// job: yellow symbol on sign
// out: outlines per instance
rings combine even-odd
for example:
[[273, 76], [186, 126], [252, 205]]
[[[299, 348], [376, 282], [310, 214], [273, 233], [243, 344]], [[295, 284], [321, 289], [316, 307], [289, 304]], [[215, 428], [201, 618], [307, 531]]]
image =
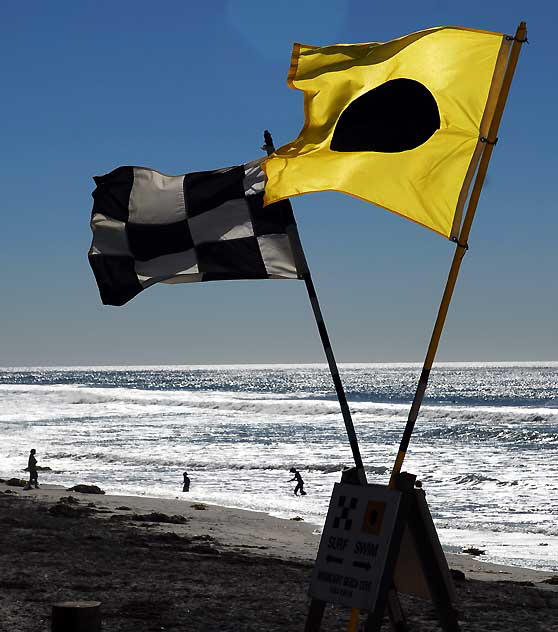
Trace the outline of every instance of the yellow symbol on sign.
[[382, 522], [385, 509], [385, 502], [375, 501], [369, 501], [365, 513], [362, 527], [362, 531], [374, 535], [379, 535], [381, 531]]

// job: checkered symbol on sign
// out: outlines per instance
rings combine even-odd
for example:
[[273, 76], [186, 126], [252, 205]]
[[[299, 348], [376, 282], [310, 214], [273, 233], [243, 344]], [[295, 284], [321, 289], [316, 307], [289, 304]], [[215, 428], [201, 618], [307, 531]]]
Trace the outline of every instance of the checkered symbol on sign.
[[353, 520], [349, 516], [350, 512], [356, 508], [359, 499], [353, 497], [349, 499], [345, 496], [340, 496], [338, 502], [336, 515], [333, 522], [333, 529], [342, 529], [347, 531], [351, 530]]

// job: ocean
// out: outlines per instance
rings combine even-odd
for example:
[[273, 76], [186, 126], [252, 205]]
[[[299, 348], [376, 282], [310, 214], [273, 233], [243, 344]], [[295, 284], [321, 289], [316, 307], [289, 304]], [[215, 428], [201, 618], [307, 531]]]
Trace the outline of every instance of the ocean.
[[[52, 469], [39, 475], [43, 482], [63, 485], [96, 484], [111, 493], [180, 498], [260, 511], [286, 518], [298, 516], [319, 528], [323, 523], [334, 482], [339, 481], [342, 467], [352, 465], [351, 453], [328, 368], [324, 365], [242, 366], [0, 368], [1, 477], [23, 476], [30, 447], [37, 450], [38, 464]], [[403, 467], [421, 480], [444, 549], [456, 553], [472, 545], [485, 551], [482, 560], [558, 572], [558, 476], [558, 362], [436, 364]], [[388, 481], [421, 367], [417, 364], [344, 364], [340, 368], [369, 481], [386, 485]], [[308, 496], [294, 497], [291, 466], [301, 470]], [[191, 477], [191, 493], [182, 495], [182, 471]]]

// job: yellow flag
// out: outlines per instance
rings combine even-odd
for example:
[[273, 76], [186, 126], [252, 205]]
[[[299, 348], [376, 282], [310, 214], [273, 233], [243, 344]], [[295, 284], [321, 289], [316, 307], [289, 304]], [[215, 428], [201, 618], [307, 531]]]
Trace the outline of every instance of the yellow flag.
[[468, 191], [494, 111], [511, 43], [501, 34], [448, 27], [441, 27], [419, 32], [389, 42], [316, 47], [294, 44], [288, 81], [290, 87], [305, 92], [305, 125], [296, 140], [280, 148], [265, 161], [264, 168], [268, 179], [265, 190], [265, 204], [299, 195], [323, 191], [337, 191], [349, 194], [401, 215], [449, 238], [457, 236]]

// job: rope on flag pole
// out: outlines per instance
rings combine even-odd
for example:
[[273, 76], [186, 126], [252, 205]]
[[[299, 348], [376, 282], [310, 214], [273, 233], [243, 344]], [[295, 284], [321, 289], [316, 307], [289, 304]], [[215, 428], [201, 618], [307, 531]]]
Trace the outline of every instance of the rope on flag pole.
[[420, 377], [396, 458], [390, 477], [390, 487], [394, 486], [397, 475], [401, 472], [402, 466], [427, 385], [450, 303], [457, 279], [461, 263], [468, 247], [467, 243], [471, 227], [493, 149], [496, 143], [499, 126], [513, 77], [522, 44], [526, 42], [526, 23], [522, 20], [517, 29], [513, 42], [497, 103], [487, 137], [480, 140], [484, 142], [483, 151], [476, 177], [459, 237], [456, 241], [456, 248], [426, 356]]
[[[358, 480], [362, 484], [366, 484], [366, 476], [355, 430], [345, 393], [320, 307], [315, 289], [297, 230], [288, 232], [297, 266], [302, 272], [302, 278], [305, 284], [320, 336], [339, 402], [355, 465], [357, 469]], [[269, 131], [264, 130], [264, 144], [262, 148], [270, 156], [274, 151], [274, 147], [272, 137]]]

